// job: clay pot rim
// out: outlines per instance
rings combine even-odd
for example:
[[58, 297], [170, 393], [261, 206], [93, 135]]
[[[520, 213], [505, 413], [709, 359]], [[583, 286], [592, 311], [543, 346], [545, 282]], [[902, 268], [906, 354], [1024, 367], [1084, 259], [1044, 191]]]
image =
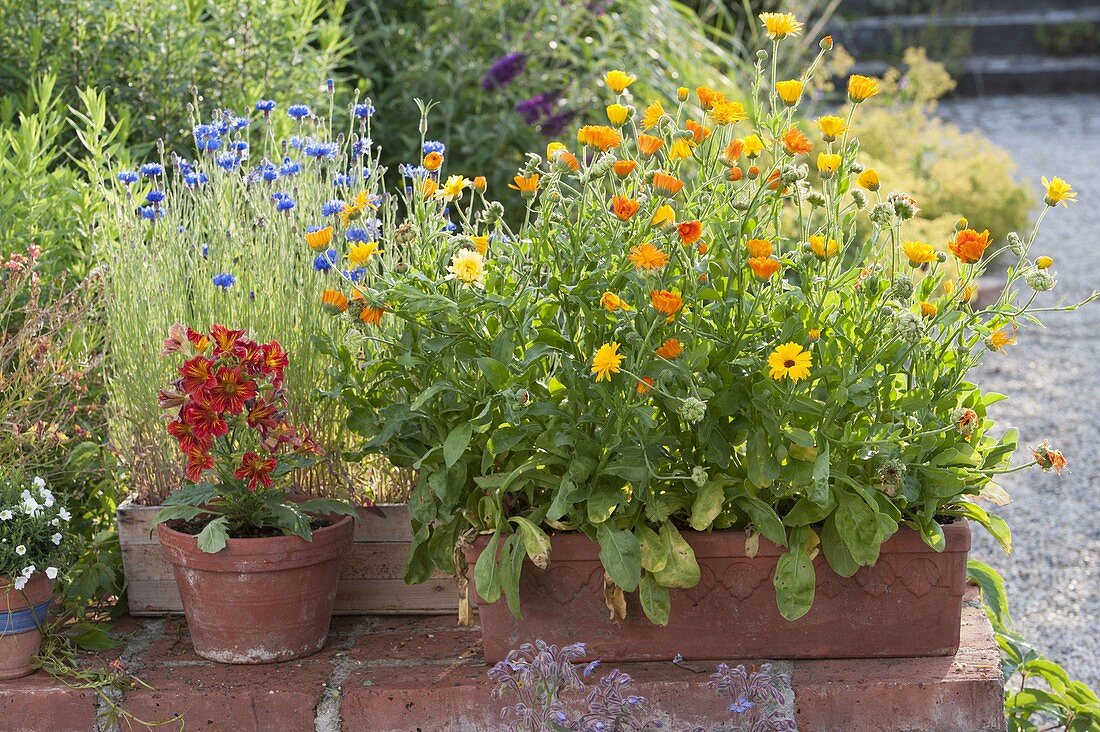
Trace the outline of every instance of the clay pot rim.
[[320, 563], [343, 551], [343, 545], [350, 542], [354, 529], [354, 519], [350, 516], [343, 516], [335, 522], [312, 532], [312, 542], [294, 535], [248, 538], [230, 538], [223, 550], [214, 554], [205, 553], [197, 547], [197, 536], [174, 530], [164, 523], [158, 524], [156, 528], [159, 543], [170, 563], [208, 571], [266, 571], [274, 571]]
[[54, 591], [54, 581], [48, 579], [43, 572], [37, 571], [31, 577], [22, 591], [15, 590], [10, 578], [0, 574], [0, 612], [22, 610], [39, 604], [53, 597]]
[[[699, 558], [730, 558], [747, 557], [744, 544], [747, 532], [740, 530], [717, 530], [708, 532], [681, 530], [681, 534]], [[583, 533], [576, 532], [556, 532], [549, 535], [553, 544], [551, 561], [591, 560], [596, 542]], [[881, 552], [885, 554], [936, 553], [922, 539], [919, 531], [902, 525], [895, 534], [882, 545]], [[968, 520], [957, 520], [951, 523], [942, 525], [946, 541], [946, 547], [942, 553], [967, 553], [971, 546], [971, 532]], [[757, 557], [777, 557], [788, 550], [780, 546], [761, 536]], [[492, 534], [478, 534], [466, 555], [475, 558], [486, 548]]]

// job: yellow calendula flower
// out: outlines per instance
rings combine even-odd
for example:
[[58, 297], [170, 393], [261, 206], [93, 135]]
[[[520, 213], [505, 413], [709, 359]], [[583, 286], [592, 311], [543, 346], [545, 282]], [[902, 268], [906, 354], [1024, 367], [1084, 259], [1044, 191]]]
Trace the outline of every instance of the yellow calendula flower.
[[1051, 257], [1047, 256], [1041, 256], [1036, 259], [1035, 263], [1037, 268], [1042, 270], [1049, 269], [1053, 265], [1054, 261]]
[[675, 225], [675, 212], [671, 205], [662, 204], [655, 212], [650, 222], [651, 227], [666, 229]]
[[338, 217], [342, 225], [347, 226], [349, 222], [356, 220], [361, 218], [367, 208], [376, 208], [374, 202], [366, 191], [362, 191], [350, 202], [346, 203], [343, 209], [338, 213]]
[[476, 284], [482, 282], [484, 275], [484, 257], [479, 252], [468, 249], [460, 249], [453, 254], [448, 270], [450, 273], [449, 277], [467, 284]]
[[916, 268], [937, 260], [938, 256], [935, 247], [927, 243], [919, 241], [910, 241], [902, 243], [902, 249], [912, 267]]
[[541, 177], [538, 173], [527, 176], [514, 176], [514, 184], [509, 184], [509, 188], [519, 191], [523, 198], [530, 199], [536, 195]]
[[793, 342], [788, 342], [777, 347], [769, 356], [769, 375], [777, 381], [787, 378], [796, 383], [800, 380], [809, 377], [812, 364], [812, 354], [804, 349], [800, 344]]
[[608, 105], [605, 110], [610, 123], [615, 126], [622, 126], [630, 116], [630, 108], [624, 105], [617, 104]]
[[831, 115], [818, 118], [815, 123], [826, 142], [833, 142], [847, 130], [845, 120], [840, 117]]
[[677, 87], [677, 99], [681, 102], [687, 101], [689, 97], [690, 93], [690, 89], [687, 87]]
[[881, 184], [880, 179], [876, 170], [872, 168], [867, 168], [858, 176], [857, 181], [859, 186], [869, 191], [874, 192], [879, 190]]
[[871, 77], [859, 75], [853, 75], [849, 78], [848, 85], [848, 96], [850, 101], [854, 104], [858, 104], [876, 95], [880, 92], [879, 81]]
[[1076, 203], [1076, 192], [1072, 192], [1072, 186], [1061, 178], [1055, 177], [1048, 181], [1046, 177], [1041, 178], [1042, 185], [1045, 189], [1045, 195], [1044, 202], [1049, 206], [1054, 207], [1060, 204], [1068, 208], [1068, 203], [1072, 202]]
[[743, 138], [742, 143], [744, 153], [747, 157], [752, 158], [759, 156], [766, 146], [763, 140], [757, 134], [752, 134]]
[[372, 241], [368, 242], [361, 242], [353, 244], [349, 249], [347, 256], [348, 261], [355, 267], [362, 267], [374, 255], [379, 252], [380, 248], [378, 241]]
[[627, 310], [631, 309], [629, 304], [616, 294], [606, 290], [600, 298], [600, 305], [608, 311], [613, 312], [620, 310]]
[[438, 182], [432, 178], [426, 178], [421, 182], [420, 187], [421, 195], [425, 198], [429, 198], [435, 195], [439, 188]]
[[664, 108], [659, 100], [654, 100], [646, 109], [642, 118], [641, 125], [643, 129], [648, 130], [657, 126], [661, 119], [666, 114]]
[[922, 316], [926, 318], [933, 318], [938, 314], [938, 309], [936, 305], [926, 301], [922, 301], [919, 305]]
[[817, 160], [817, 166], [823, 177], [831, 177], [838, 169], [842, 161], [841, 155], [833, 153], [819, 153]]
[[747, 118], [743, 105], [738, 102], [724, 101], [715, 104], [711, 109], [708, 116], [718, 125], [725, 125], [734, 124]]
[[601, 125], [585, 125], [578, 132], [577, 138], [580, 143], [588, 147], [594, 147], [604, 151], [618, 147], [622, 141], [621, 135], [615, 130], [610, 127]]
[[620, 372], [620, 366], [625, 356], [618, 353], [619, 346], [618, 342], [604, 343], [594, 354], [591, 368], [591, 372], [596, 375], [596, 381], [611, 381], [611, 375]]
[[663, 268], [668, 264], [669, 258], [668, 254], [658, 247], [649, 242], [638, 245], [632, 247], [627, 258], [635, 266], [636, 270], [642, 270], [651, 272]]
[[308, 232], [305, 236], [305, 241], [310, 248], [317, 251], [326, 249], [332, 240], [333, 236], [333, 229], [330, 225], [312, 232]]
[[686, 139], [677, 138], [673, 142], [668, 152], [668, 158], [672, 161], [689, 158], [692, 156], [692, 152], [693, 146], [692, 142]]
[[794, 106], [799, 102], [803, 92], [803, 83], [799, 80], [795, 79], [793, 80], [778, 81], [775, 85], [776, 91], [781, 100], [788, 106]]
[[556, 153], [560, 151], [568, 151], [567, 145], [559, 141], [552, 141], [547, 144], [546, 149], [546, 160], [552, 162]]
[[436, 197], [446, 201], [450, 201], [462, 195], [463, 191], [470, 187], [471, 181], [460, 175], [453, 175], [448, 177], [445, 183], [435, 194]]
[[612, 70], [607, 72], [604, 78], [604, 83], [613, 91], [617, 94], [620, 94], [636, 80], [636, 77], [622, 70]]
[[473, 235], [469, 237], [473, 243], [478, 253], [484, 257], [486, 255], [490, 238], [489, 235]]
[[793, 13], [779, 13], [767, 12], [759, 14], [759, 18], [764, 26], [768, 37], [773, 40], [778, 40], [790, 36], [798, 36], [801, 32], [803, 24], [796, 19]]
[[836, 255], [839, 250], [839, 243], [834, 239], [829, 239], [826, 241], [825, 237], [820, 235], [815, 235], [808, 238], [811, 249], [818, 258], [823, 259], [827, 259]]
[[807, 334], [808, 338], [811, 342], [815, 342], [819, 340], [821, 335], [821, 330], [816, 328], [809, 330]]
[[1016, 331], [1016, 326], [1013, 324], [1010, 332], [1002, 329], [994, 332], [986, 339], [986, 346], [992, 350], [1003, 352], [1006, 346], [1017, 344]]

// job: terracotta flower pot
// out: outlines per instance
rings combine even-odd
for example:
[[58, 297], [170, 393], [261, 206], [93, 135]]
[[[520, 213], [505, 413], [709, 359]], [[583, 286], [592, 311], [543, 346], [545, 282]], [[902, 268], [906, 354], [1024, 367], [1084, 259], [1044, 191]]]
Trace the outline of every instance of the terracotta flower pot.
[[29, 665], [31, 658], [39, 652], [42, 638], [39, 628], [46, 621], [53, 594], [53, 582], [40, 572], [32, 576], [22, 591], [15, 589], [8, 578], [0, 576], [0, 679], [12, 679], [31, 674], [34, 669]]
[[330, 625], [342, 559], [352, 544], [353, 518], [344, 516], [337, 523], [314, 531], [311, 543], [294, 536], [229, 540], [225, 549], [213, 555], [198, 550], [196, 537], [172, 529], [163, 524], [156, 526], [161, 549], [173, 569], [195, 650], [202, 657], [222, 663], [251, 664], [278, 662], [310, 655], [323, 648]]
[[[522, 643], [539, 639], [558, 644], [586, 642], [590, 657], [608, 661], [670, 660], [677, 654], [701, 660], [896, 657], [952, 655], [958, 648], [970, 529], [964, 521], [944, 526], [948, 547], [940, 554], [928, 548], [915, 530], [903, 529], [883, 545], [878, 562], [847, 579], [834, 574], [820, 554], [815, 561], [817, 583], [813, 608], [796, 622], [783, 619], [777, 608], [772, 576], [782, 548], [762, 538], [757, 556], [746, 557], [744, 532], [681, 532], [695, 552], [702, 576], [696, 588], [671, 591], [671, 617], [667, 627], [654, 626], [644, 615], [635, 593], [627, 596], [627, 620], [611, 623], [603, 598], [603, 570], [598, 557], [599, 546], [582, 534], [553, 535], [550, 568], [542, 571], [525, 560], [520, 587], [522, 619], [513, 617], [503, 597], [493, 604], [478, 603], [486, 660], [493, 664]], [[489, 539], [482, 536], [466, 554], [471, 567]]]

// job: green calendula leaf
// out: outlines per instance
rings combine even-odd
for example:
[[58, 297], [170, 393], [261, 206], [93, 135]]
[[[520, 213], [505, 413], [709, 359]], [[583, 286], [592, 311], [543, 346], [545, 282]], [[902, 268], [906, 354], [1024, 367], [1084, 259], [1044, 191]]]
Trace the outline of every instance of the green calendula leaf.
[[227, 520], [224, 516], [216, 518], [206, 525], [197, 537], [197, 545], [200, 550], [206, 553], [216, 553], [224, 549], [229, 538], [227, 530]]
[[473, 430], [473, 426], [470, 422], [465, 422], [452, 429], [445, 439], [443, 447], [444, 459], [448, 468], [453, 467], [463, 455], [472, 438]]
[[516, 618], [521, 618], [519, 587], [523, 563], [526, 553], [523, 546], [522, 537], [518, 534], [512, 534], [506, 541], [501, 551], [500, 568], [500, 578], [501, 588], [505, 596], [510, 610]]
[[735, 504], [748, 515], [756, 529], [768, 539], [781, 546], [785, 546], [787, 542], [786, 531], [782, 522], [772, 507], [758, 498], [743, 495], [734, 499]]
[[605, 569], [615, 584], [627, 592], [632, 592], [638, 588], [641, 572], [639, 539], [629, 530], [616, 529], [605, 523], [597, 527], [597, 540], [600, 546], [600, 559]]
[[668, 561], [662, 569], [653, 573], [655, 581], [662, 586], [670, 588], [690, 588], [697, 585], [701, 577], [700, 569], [692, 548], [672, 524], [666, 521], [662, 526], [659, 533], [661, 541], [668, 548]]
[[641, 578], [639, 588], [639, 597], [640, 603], [648, 619], [657, 625], [664, 626], [668, 623], [670, 612], [670, 594], [668, 588], [659, 584], [648, 571]]
[[777, 605], [784, 618], [793, 621], [805, 615], [810, 609], [814, 601], [816, 579], [812, 561], [806, 551], [799, 547], [791, 549], [781, 555], [777, 563], [773, 581], [776, 592]]
[[404, 579], [407, 584], [416, 584], [426, 581], [431, 575], [433, 569], [431, 559], [429, 544], [431, 536], [429, 525], [413, 520], [412, 525], [414, 530], [406, 565]]
[[511, 378], [507, 368], [497, 360], [489, 357], [482, 357], [477, 359], [477, 364], [479, 368], [486, 377], [492, 387], [497, 390], [502, 390], [506, 388], [510, 382]]
[[642, 568], [649, 572], [658, 572], [666, 566], [669, 560], [669, 548], [655, 531], [646, 524], [642, 523], [635, 527], [635, 533], [639, 541], [641, 562]]
[[822, 551], [832, 570], [842, 577], [850, 577], [854, 575], [861, 565], [854, 559], [847, 545], [841, 537], [836, 527], [836, 521], [834, 516], [830, 515], [824, 522], [820, 535]]
[[550, 539], [543, 530], [526, 518], [518, 516], [513, 516], [508, 521], [515, 523], [519, 529], [523, 540], [526, 553], [536, 567], [543, 569], [548, 568], [550, 563], [551, 543]]
[[825, 442], [819, 451], [814, 464], [812, 489], [807, 497], [813, 502], [822, 505], [827, 504], [829, 500], [830, 456], [829, 442]]
[[709, 480], [698, 492], [692, 506], [690, 524], [693, 529], [700, 531], [708, 529], [716, 518], [721, 512], [725, 497], [724, 486], [726, 481], [714, 480]]
[[495, 532], [492, 536], [485, 548], [478, 557], [474, 569], [475, 586], [479, 597], [486, 603], [495, 603], [501, 594], [500, 566], [498, 562], [499, 533]]

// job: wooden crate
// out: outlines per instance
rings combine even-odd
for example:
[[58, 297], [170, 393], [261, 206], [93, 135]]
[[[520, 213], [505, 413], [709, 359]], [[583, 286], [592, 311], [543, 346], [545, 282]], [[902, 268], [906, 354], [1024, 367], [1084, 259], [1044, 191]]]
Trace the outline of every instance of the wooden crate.
[[[440, 573], [420, 585], [406, 585], [403, 580], [404, 567], [411, 539], [408, 511], [404, 504], [388, 504], [379, 507], [387, 514], [384, 519], [362, 508], [351, 551], [344, 564], [339, 584], [334, 613], [342, 615], [457, 614], [458, 592], [454, 577]], [[117, 518], [123, 563], [128, 586], [129, 608], [132, 615], [151, 616], [183, 612], [171, 567], [162, 555], [155, 535], [153, 520], [160, 507], [135, 505], [128, 500], [118, 507]]]

